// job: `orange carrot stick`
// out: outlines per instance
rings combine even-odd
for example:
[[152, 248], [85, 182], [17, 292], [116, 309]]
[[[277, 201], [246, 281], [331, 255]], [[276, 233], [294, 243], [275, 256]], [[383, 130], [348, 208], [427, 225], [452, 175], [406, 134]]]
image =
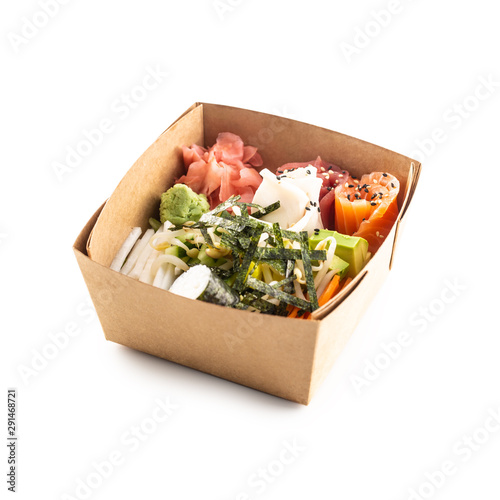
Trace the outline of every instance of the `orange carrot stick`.
[[338, 275], [335, 275], [326, 288], [320, 297], [318, 301], [318, 303], [320, 307], [327, 303], [335, 294], [339, 288], [340, 278]]

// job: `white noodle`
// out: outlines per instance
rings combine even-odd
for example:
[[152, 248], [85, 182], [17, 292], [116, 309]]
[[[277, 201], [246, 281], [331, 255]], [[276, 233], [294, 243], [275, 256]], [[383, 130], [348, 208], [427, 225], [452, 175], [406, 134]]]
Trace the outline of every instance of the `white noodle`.
[[336, 272], [335, 270], [330, 270], [325, 276], [320, 283], [317, 289], [317, 295], [319, 298], [333, 278], [335, 276]]
[[135, 265], [139, 257], [143, 250], [148, 244], [151, 237], [154, 233], [154, 229], [148, 229], [144, 234], [139, 243], [132, 251], [120, 272], [128, 275]]
[[173, 264], [177, 267], [184, 271], [188, 271], [189, 267], [185, 262], [178, 257], [168, 254], [162, 254], [153, 262], [151, 270], [152, 274], [155, 275], [162, 264], [167, 263]]
[[117, 253], [111, 264], [110, 268], [116, 271], [120, 271], [121, 267], [122, 267], [125, 260], [137, 241], [140, 236], [142, 231], [140, 227], [134, 227], [129, 234], [125, 240], [123, 244]]
[[320, 285], [320, 284], [325, 276], [328, 272], [334, 256], [336, 247], [336, 240], [332, 237], [328, 237], [319, 244], [317, 248], [321, 246], [323, 250], [329, 240], [330, 241], [330, 245], [327, 252], [326, 259], [323, 263], [323, 267], [319, 270], [314, 280], [314, 284], [317, 291]]
[[[146, 244], [143, 250], [139, 256], [135, 265], [128, 275], [129, 276], [135, 279], [140, 279], [141, 276], [144, 270], [146, 265], [149, 261], [149, 260], [152, 255], [157, 255], [160, 253], [154, 249], [150, 244]], [[158, 230], [158, 232], [162, 230], [163, 224]], [[146, 235], [143, 237], [146, 238]], [[151, 263], [149, 267], [151, 267]]]
[[165, 290], [169, 290], [176, 278], [175, 273], [175, 266], [172, 264], [168, 264], [165, 273], [165, 275], [161, 284], [161, 288]]
[[152, 285], [161, 288], [166, 272], [167, 264], [164, 264], [159, 267], [156, 273], [157, 274], [151, 273], [155, 276]]
[[306, 300], [306, 299], [303, 293], [300, 284], [296, 281], [298, 280], [294, 280], [293, 282], [295, 290], [295, 295], [299, 298]]
[[153, 249], [152, 252], [149, 257], [139, 278], [139, 281], [150, 284], [152, 284], [154, 278], [151, 272], [151, 267], [154, 261], [160, 254], [160, 252]]

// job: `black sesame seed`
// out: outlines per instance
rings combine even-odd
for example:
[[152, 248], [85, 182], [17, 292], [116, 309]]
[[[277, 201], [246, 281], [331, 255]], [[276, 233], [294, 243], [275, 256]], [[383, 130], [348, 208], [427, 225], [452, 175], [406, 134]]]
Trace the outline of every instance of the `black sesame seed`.
[[385, 177], [386, 177], [389, 175], [386, 173], [381, 174]]
[[317, 209], [319, 214], [321, 211], [320, 207], [317, 207], [319, 208]]
[[366, 188], [364, 189], [365, 193], [369, 193], [369, 190]]
[[347, 198], [350, 202], [350, 194], [349, 195], [348, 193]]
[[332, 189], [331, 185], [330, 187], [329, 185], [327, 188], [327, 191], [331, 191]]
[[378, 195], [376, 193], [371, 196], [371, 200], [372, 200]]
[[395, 188], [395, 185], [392, 181], [391, 183], [391, 187], [394, 188]]
[[348, 185], [349, 188], [353, 188], [355, 186], [351, 184]]
[[375, 204], [377, 203], [372, 201], [371, 204], [373, 206], [377, 205]]
[[306, 207], [305, 209], [309, 211], [310, 209], [310, 207]]

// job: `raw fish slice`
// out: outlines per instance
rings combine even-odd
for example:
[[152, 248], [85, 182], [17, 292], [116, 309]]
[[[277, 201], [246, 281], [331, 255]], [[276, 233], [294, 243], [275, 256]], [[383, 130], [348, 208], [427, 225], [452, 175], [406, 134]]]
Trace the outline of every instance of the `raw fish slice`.
[[398, 215], [397, 196], [399, 192], [400, 184], [396, 177], [387, 173], [375, 172], [368, 175], [363, 175], [360, 180], [350, 177], [335, 189], [335, 227], [340, 233], [362, 237], [368, 241], [370, 252], [374, 253], [380, 246], [389, 233]]

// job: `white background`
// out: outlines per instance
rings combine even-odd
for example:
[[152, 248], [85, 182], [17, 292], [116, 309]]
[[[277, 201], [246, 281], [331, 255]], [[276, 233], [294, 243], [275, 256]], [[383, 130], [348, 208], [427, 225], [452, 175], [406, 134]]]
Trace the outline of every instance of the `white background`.
[[[41, 9], [35, 0], [3, 2], [0, 15], [2, 75], [0, 83], [1, 134], [0, 235], [1, 317], [3, 386], [18, 388], [18, 497], [24, 499], [84, 498], [75, 488], [94, 472], [92, 462], [102, 462], [117, 450], [124, 459], [88, 498], [208, 499], [281, 498], [404, 500], [411, 497], [458, 500], [499, 498], [500, 432], [482, 430], [490, 412], [499, 411], [498, 243], [497, 188], [500, 88], [498, 15], [493, 1], [403, 1], [383, 28], [373, 15], [389, 7], [388, 0], [353, 2], [222, 0], [218, 11], [211, 0], [69, 1], [41, 28], [25, 28]], [[174, 119], [195, 101], [217, 102], [288, 116], [349, 134], [414, 157], [419, 155], [417, 141], [426, 141], [421, 181], [411, 208], [392, 272], [310, 406], [304, 407], [104, 341], [99, 323], [86, 303], [88, 295], [70, 246], [81, 228], [111, 192], [133, 162]], [[53, 167], [105, 117], [115, 126], [79, 165], [58, 179]], [[155, 414], [156, 398], [168, 399], [179, 407], [134, 451], [120, 437]], [[55, 357], [29, 377], [19, 374], [51, 341], [49, 335], [63, 331], [72, 322], [82, 330]], [[115, 101], [141, 83], [149, 66], [170, 74], [133, 109], [118, 112]], [[382, 362], [383, 344], [393, 341], [404, 331], [414, 340], [388, 366], [356, 389], [369, 363]], [[455, 465], [451, 476], [433, 475], [444, 484], [438, 488], [424, 484], [447, 460]], [[285, 444], [295, 442], [301, 450], [291, 464], [277, 464]], [[450, 282], [461, 287], [449, 305], [439, 298]], [[496, 82], [489, 91], [478, 89], [483, 100], [473, 99], [481, 78]], [[270, 482], [255, 483], [255, 475], [271, 466]], [[440, 145], [429, 145], [435, 128], [442, 129]], [[436, 313], [423, 321], [420, 308], [430, 306]], [[485, 444], [459, 444], [468, 434]], [[463, 119], [456, 113], [465, 100], [469, 110]], [[354, 45], [355, 53], [345, 56], [342, 43]], [[6, 471], [7, 451], [4, 447], [1, 471]], [[359, 32], [369, 29], [368, 40]]]

